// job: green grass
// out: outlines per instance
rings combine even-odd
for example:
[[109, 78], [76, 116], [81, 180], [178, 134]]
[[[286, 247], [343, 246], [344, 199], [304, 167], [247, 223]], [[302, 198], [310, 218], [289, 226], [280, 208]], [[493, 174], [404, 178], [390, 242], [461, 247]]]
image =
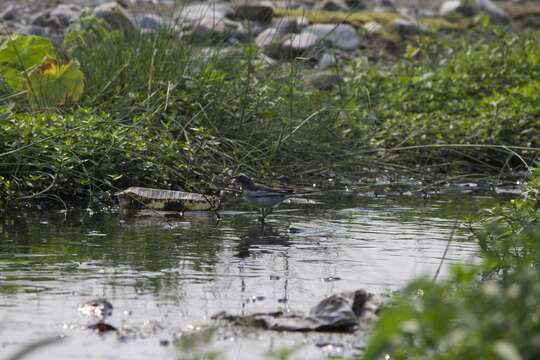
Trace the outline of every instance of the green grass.
[[395, 174], [422, 178], [448, 174], [474, 174], [489, 176], [512, 172], [538, 163], [540, 132], [538, 122], [539, 97], [540, 53], [536, 32], [511, 33], [490, 26], [466, 33], [408, 38], [397, 48], [401, 53], [391, 67], [380, 66], [363, 58], [341, 61], [332, 69], [342, 79], [330, 90], [318, 90], [304, 80], [311, 71], [305, 60], [272, 65], [261, 59], [256, 49], [250, 44], [229, 48], [221, 41], [209, 51], [206, 43], [179, 39], [171, 31], [125, 37], [119, 33], [104, 31], [96, 20], [88, 16], [72, 27], [63, 47], [56, 50], [65, 59], [77, 59], [86, 79], [84, 95], [78, 104], [43, 112], [29, 108], [24, 94], [18, 96], [0, 83], [0, 99], [7, 99], [0, 107], [0, 119], [4, 131], [0, 135], [0, 198], [11, 201], [52, 198], [59, 202], [102, 201], [108, 205], [110, 193], [127, 186], [147, 186], [208, 192], [225, 187], [229, 177], [240, 170], [260, 177], [286, 175], [283, 181], [312, 182], [336, 173], [356, 176], [388, 170]]

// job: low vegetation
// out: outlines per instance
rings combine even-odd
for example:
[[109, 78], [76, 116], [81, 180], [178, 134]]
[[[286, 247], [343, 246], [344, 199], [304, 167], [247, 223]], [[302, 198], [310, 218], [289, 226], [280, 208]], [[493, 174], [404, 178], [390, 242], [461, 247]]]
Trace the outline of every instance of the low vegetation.
[[433, 359], [537, 359], [540, 355], [540, 273], [538, 267], [539, 262], [540, 216], [540, 172], [536, 170], [536, 175], [530, 182], [528, 191], [523, 198], [514, 200], [507, 205], [492, 210], [482, 218], [480, 228], [474, 230], [474, 238], [480, 245], [484, 263], [478, 267], [456, 266], [449, 280], [434, 282], [430, 279], [421, 279], [410, 283], [389, 308], [384, 310], [363, 359]]
[[[309, 58], [281, 64], [267, 64], [252, 45], [231, 48], [222, 43], [207, 48], [203, 43], [178, 39], [169, 31], [124, 36], [121, 32], [109, 32], [97, 18], [84, 14], [70, 28], [62, 45], [54, 47], [47, 40], [24, 36], [4, 38], [2, 48], [17, 51], [2, 52], [0, 72], [0, 120], [3, 130], [0, 134], [0, 188], [3, 207], [31, 200], [56, 200], [60, 203], [110, 204], [110, 193], [131, 185], [209, 192], [223, 188], [231, 175], [240, 170], [262, 177], [269, 174], [286, 176], [290, 182], [313, 181], [336, 173], [354, 176], [390, 170], [394, 174], [421, 178], [452, 174], [471, 174], [476, 177], [515, 173], [538, 163], [540, 128], [537, 123], [540, 100], [540, 51], [535, 32], [508, 32], [488, 24], [469, 32], [409, 37], [387, 49], [388, 58], [359, 58], [337, 62], [330, 72], [340, 79], [331, 86], [319, 87], [309, 80], [318, 74], [310, 68]], [[32, 62], [16, 64], [22, 55], [32, 53]], [[36, 80], [44, 91], [33, 91]], [[17, 82], [9, 80], [16, 74]]]

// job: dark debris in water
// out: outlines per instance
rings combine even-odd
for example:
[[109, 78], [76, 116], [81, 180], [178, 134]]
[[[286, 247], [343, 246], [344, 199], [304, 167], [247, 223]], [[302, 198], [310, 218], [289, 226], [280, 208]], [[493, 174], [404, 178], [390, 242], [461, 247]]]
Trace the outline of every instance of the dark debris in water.
[[99, 323], [92, 324], [88, 326], [88, 329], [95, 330], [99, 335], [104, 334], [110, 332], [118, 332], [117, 328], [107, 323], [103, 322], [97, 322]]
[[378, 308], [378, 303], [374, 296], [363, 290], [357, 290], [353, 292], [346, 292], [333, 295], [319, 302], [316, 306], [312, 308], [307, 316], [300, 314], [279, 311], [263, 313], [257, 313], [244, 316], [240, 315], [234, 315], [224, 312], [216, 314], [212, 319], [229, 321], [236, 325], [243, 326], [250, 326], [267, 330], [284, 331], [292, 331], [309, 332], [313, 331], [336, 332], [353, 332], [367, 324], [375, 315]]

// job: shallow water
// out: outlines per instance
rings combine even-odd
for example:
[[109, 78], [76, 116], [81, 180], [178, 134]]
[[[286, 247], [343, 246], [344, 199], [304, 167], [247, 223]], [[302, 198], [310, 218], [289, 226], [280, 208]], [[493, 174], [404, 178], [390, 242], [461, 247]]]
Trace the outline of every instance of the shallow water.
[[[30, 342], [56, 335], [66, 335], [63, 342], [45, 347], [26, 357], [30, 359], [60, 358], [83, 359], [159, 359], [194, 358], [199, 349], [219, 351], [227, 359], [265, 359], [265, 351], [304, 344], [296, 358], [311, 359], [342, 351], [339, 346], [314, 346], [328, 341], [325, 337], [313, 342], [301, 335], [258, 332], [222, 335], [196, 349], [180, 350], [162, 343], [198, 326], [212, 323], [211, 316], [223, 310], [237, 314], [281, 309], [307, 311], [321, 299], [335, 292], [362, 288], [378, 294], [398, 289], [408, 280], [419, 275], [434, 276], [456, 219], [462, 219], [496, 203], [495, 198], [466, 196], [449, 198], [389, 198], [323, 199], [320, 205], [286, 205], [270, 216], [267, 226], [263, 227], [256, 221], [256, 214], [248, 211], [224, 211], [222, 221], [217, 224], [213, 216], [206, 214], [187, 214], [184, 219], [165, 220], [155, 217], [123, 217], [118, 214], [26, 213], [0, 218], [0, 358], [4, 358]], [[121, 341], [114, 335], [99, 336], [84, 327], [90, 321], [77, 311], [79, 304], [95, 298], [107, 298], [114, 306], [113, 317], [107, 321], [114, 326], [137, 329], [132, 339]], [[473, 263], [478, 260], [476, 245], [466, 240], [466, 232], [458, 230], [449, 250], [440, 275], [444, 278], [450, 264], [458, 262]]]

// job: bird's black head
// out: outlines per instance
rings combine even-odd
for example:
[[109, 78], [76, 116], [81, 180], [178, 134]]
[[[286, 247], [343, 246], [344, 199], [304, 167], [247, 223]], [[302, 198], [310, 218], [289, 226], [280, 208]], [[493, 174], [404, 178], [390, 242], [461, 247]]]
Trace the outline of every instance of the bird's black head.
[[248, 186], [254, 183], [253, 182], [251, 179], [251, 178], [244, 174], [240, 174], [233, 178], [243, 186]]

